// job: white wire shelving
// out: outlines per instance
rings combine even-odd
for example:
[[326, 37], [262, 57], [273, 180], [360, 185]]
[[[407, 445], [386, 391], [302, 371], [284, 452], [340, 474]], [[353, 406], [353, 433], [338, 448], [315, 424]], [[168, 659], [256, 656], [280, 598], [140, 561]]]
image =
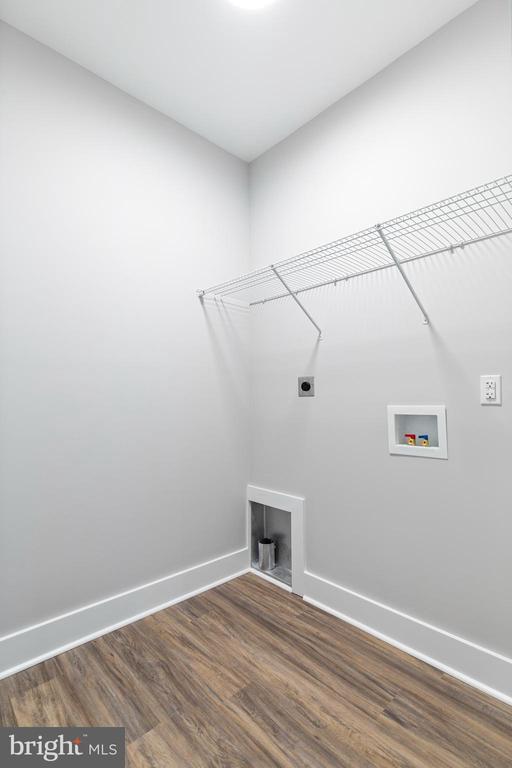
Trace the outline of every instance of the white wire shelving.
[[429, 324], [429, 317], [407, 274], [406, 266], [409, 262], [461, 248], [489, 239], [512, 233], [512, 174], [441, 201], [284, 260], [198, 292], [199, 297], [236, 298], [252, 306], [291, 297], [303, 311], [321, 336], [321, 329], [304, 306], [299, 295], [317, 288], [390, 268], [397, 268], [421, 312], [425, 323]]

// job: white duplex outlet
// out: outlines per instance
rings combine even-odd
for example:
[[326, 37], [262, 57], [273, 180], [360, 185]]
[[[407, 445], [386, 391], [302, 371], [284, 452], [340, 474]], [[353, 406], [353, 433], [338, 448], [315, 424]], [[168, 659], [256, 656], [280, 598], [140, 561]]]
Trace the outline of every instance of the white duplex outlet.
[[480, 401], [482, 405], [501, 405], [502, 399], [501, 374], [492, 375], [482, 375], [480, 378]]

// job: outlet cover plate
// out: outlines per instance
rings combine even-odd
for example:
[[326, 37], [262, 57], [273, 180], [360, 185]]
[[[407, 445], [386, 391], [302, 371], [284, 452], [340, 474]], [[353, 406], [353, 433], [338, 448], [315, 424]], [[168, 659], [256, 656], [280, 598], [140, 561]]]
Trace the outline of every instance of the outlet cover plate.
[[480, 401], [481, 405], [502, 405], [502, 388], [501, 375], [497, 374], [480, 375]]
[[314, 397], [315, 395], [314, 376], [306, 376], [304, 377], [298, 377], [298, 397]]

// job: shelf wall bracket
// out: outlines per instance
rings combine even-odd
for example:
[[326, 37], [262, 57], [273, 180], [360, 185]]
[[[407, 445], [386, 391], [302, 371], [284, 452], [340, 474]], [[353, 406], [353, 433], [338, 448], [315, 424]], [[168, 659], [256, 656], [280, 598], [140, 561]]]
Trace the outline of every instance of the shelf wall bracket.
[[430, 324], [429, 317], [421, 301], [404, 271], [402, 264], [398, 260], [385, 235], [380, 224], [376, 224], [376, 228], [385, 247], [393, 260], [405, 283], [413, 297], [423, 316], [423, 323], [427, 325]]
[[283, 278], [276, 269], [274, 265], [270, 265], [270, 267], [278, 279], [282, 284], [288, 293], [294, 300], [310, 321], [316, 329], [320, 340], [323, 338], [321, 329], [301, 302], [296, 295], [290, 288]]

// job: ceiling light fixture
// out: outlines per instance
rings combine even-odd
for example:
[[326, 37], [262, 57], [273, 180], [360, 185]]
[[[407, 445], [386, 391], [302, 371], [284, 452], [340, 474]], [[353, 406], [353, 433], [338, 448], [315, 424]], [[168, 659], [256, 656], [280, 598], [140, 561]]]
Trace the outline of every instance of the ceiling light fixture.
[[272, 4], [276, 0], [230, 0], [230, 2], [240, 8], [247, 10], [259, 10], [264, 8]]

